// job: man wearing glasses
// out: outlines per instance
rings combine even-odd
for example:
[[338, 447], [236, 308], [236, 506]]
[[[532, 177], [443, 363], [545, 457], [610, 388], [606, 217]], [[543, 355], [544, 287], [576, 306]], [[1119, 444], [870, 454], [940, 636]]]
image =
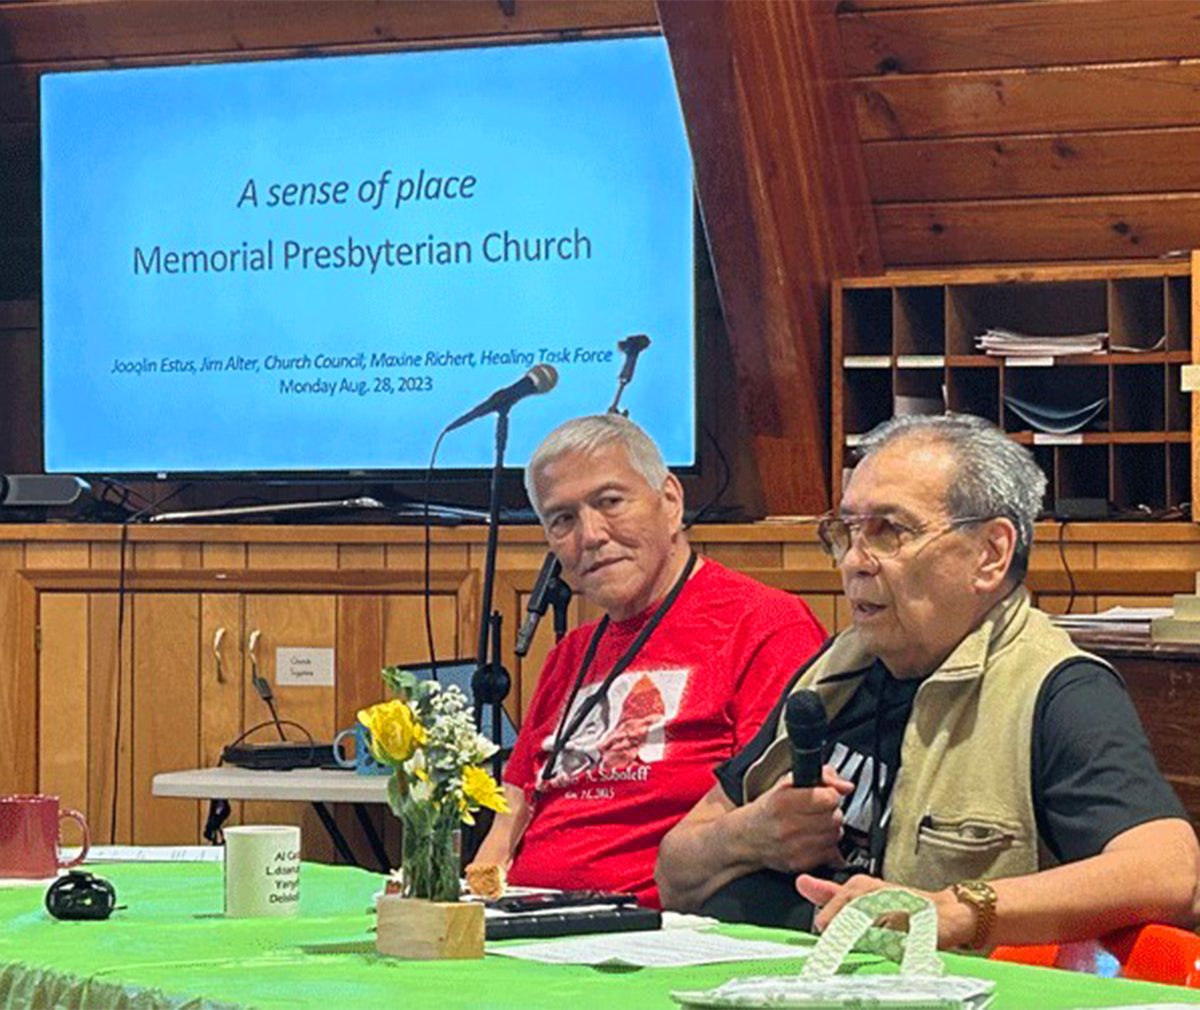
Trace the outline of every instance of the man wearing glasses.
[[1046, 479], [1027, 452], [989, 423], [967, 415], [893, 419], [869, 434], [837, 514], [819, 524], [821, 541], [840, 569], [854, 624], [802, 669], [788, 689], [817, 691], [829, 718], [822, 785], [804, 789], [791, 786], [791, 746], [783, 725], [784, 698], [748, 747], [717, 769], [718, 783], [663, 841], [655, 873], [665, 907], [705, 910], [719, 917], [821, 930], [847, 902], [888, 882], [924, 892], [936, 903], [942, 947], [1048, 942], [1098, 936], [1119, 927], [1149, 921], [1191, 925], [1197, 918], [1200, 848], [1180, 803], [1161, 777], [1123, 684], [1108, 664], [1081, 651], [1031, 603], [1022, 585]]

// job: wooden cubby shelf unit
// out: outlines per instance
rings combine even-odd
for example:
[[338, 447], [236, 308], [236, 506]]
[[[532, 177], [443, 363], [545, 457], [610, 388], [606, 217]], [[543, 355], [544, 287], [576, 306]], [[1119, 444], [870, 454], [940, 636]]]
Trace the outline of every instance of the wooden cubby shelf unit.
[[[847, 279], [834, 285], [832, 407], [834, 502], [838, 501], [861, 436], [894, 414], [949, 410], [977, 414], [994, 422], [1019, 443], [1030, 446], [1048, 477], [1046, 512], [1058, 513], [1064, 499], [1100, 500], [1112, 516], [1167, 512], [1190, 502], [1193, 479], [1191, 404], [1180, 386], [1182, 367], [1200, 359], [1193, 341], [1193, 259], [896, 272], [881, 277]], [[1105, 352], [1028, 361], [982, 354], [975, 340], [991, 327], [1048, 336], [1106, 333], [1109, 339]], [[1070, 411], [1103, 401], [1103, 408], [1082, 430], [1060, 435], [1036, 430], [1012, 407], [1012, 399]]]

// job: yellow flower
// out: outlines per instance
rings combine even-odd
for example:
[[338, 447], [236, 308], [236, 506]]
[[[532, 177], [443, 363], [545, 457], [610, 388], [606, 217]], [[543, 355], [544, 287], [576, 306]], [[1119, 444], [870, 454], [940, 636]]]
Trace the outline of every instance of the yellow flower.
[[381, 762], [397, 764], [408, 760], [417, 748], [425, 744], [427, 737], [426, 731], [416, 719], [412, 711], [404, 701], [391, 700], [358, 712], [357, 718], [370, 732], [370, 744], [373, 755]]
[[503, 791], [486, 770], [477, 766], [467, 766], [463, 767], [463, 795], [470, 802], [500, 813], [508, 813], [509, 809]]

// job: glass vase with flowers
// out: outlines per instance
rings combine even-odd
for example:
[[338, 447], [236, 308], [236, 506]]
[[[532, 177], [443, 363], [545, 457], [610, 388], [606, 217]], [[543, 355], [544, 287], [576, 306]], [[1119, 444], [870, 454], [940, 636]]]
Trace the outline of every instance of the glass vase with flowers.
[[455, 686], [416, 678], [411, 672], [387, 666], [382, 677], [397, 697], [358, 712], [358, 720], [369, 730], [369, 744], [375, 758], [391, 768], [388, 784], [388, 802], [402, 826], [402, 864], [398, 874], [400, 893], [405, 897], [452, 903], [459, 899], [459, 825], [475, 823], [473, 814], [482, 807], [501, 813], [508, 811], [501, 788], [483, 766], [496, 753], [496, 745], [476, 731], [465, 695]]

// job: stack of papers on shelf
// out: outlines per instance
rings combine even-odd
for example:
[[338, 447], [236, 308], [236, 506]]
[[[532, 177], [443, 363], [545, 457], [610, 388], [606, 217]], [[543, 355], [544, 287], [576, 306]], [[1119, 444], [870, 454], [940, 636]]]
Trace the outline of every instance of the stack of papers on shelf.
[[975, 339], [976, 346], [988, 355], [1008, 357], [1052, 357], [1103, 352], [1108, 338], [1107, 332], [1071, 335], [1029, 335], [1001, 328], [990, 328]]
[[1005, 395], [1004, 399], [1006, 407], [1037, 431], [1058, 435], [1065, 435], [1080, 431], [1086, 427], [1102, 413], [1108, 404], [1108, 396], [1103, 396], [1093, 402], [1080, 407], [1058, 407], [1030, 402], [1011, 395]]
[[1155, 619], [1172, 616], [1172, 609], [1165, 607], [1144, 607], [1138, 608], [1117, 606], [1095, 614], [1052, 615], [1053, 623], [1069, 631], [1101, 631], [1115, 634], [1128, 633], [1146, 633]]
[[1165, 333], [1153, 344], [1148, 346], [1126, 345], [1121, 345], [1110, 343], [1109, 350], [1112, 353], [1132, 353], [1136, 354], [1160, 352], [1166, 350], [1167, 344], [1167, 337]]

